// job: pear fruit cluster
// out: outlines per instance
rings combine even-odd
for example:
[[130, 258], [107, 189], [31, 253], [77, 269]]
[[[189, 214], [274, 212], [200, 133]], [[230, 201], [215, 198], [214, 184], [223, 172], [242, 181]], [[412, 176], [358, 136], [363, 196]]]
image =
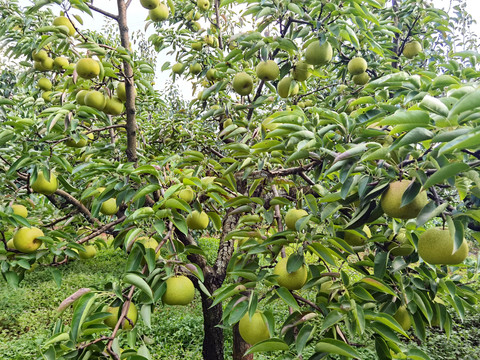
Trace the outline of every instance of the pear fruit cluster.
[[348, 72], [353, 76], [352, 78], [353, 82], [357, 85], [363, 85], [367, 84], [370, 79], [370, 77], [366, 71], [368, 66], [366, 60], [361, 57], [355, 57], [348, 62], [347, 68]]

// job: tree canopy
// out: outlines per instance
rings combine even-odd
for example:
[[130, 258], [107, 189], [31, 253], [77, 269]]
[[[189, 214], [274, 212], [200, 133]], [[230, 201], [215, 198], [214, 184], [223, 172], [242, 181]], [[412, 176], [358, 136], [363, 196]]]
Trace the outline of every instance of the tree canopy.
[[[0, 222], [0, 259], [2, 276], [12, 286], [20, 286], [26, 272], [48, 265], [56, 281], [61, 283], [61, 269], [71, 261], [95, 255], [96, 247], [111, 246], [122, 249], [128, 259], [124, 274], [104, 289], [80, 289], [59, 305], [59, 318], [41, 352], [47, 359], [85, 358], [151, 359], [147, 346], [142, 342], [137, 320], [149, 327], [152, 312], [164, 306], [189, 304], [193, 296], [201, 298], [204, 318], [203, 358], [207, 360], [224, 360], [224, 328], [234, 327], [233, 359], [251, 359], [254, 352], [274, 352], [282, 359], [360, 358], [359, 349], [373, 345], [380, 359], [429, 359], [412, 344], [425, 339], [425, 327], [440, 326], [448, 338], [455, 320], [474, 310], [478, 299], [474, 276], [476, 259], [468, 255], [468, 244], [475, 249], [479, 230], [480, 158], [478, 43], [470, 28], [472, 20], [459, 0], [450, 14], [422, 0], [246, 1], [237, 0], [141, 1], [145, 13], [128, 12], [131, 1], [117, 0], [113, 10], [85, 0], [54, 1], [42, 0], [27, 8], [1, 0], [0, 36], [4, 57], [0, 79]], [[176, 64], [162, 63], [161, 70], [171, 72], [172, 83], [154, 84], [156, 64], [165, 52], [175, 56]], [[151, 37], [128, 33], [127, 18], [145, 16], [145, 26], [156, 29]], [[96, 12], [111, 20], [104, 33], [86, 29], [82, 19]], [[208, 258], [198, 239], [206, 235], [219, 239], [216, 259]], [[180, 78], [189, 81], [197, 97], [188, 102], [174, 82]], [[281, 323], [267, 305], [289, 310]]]

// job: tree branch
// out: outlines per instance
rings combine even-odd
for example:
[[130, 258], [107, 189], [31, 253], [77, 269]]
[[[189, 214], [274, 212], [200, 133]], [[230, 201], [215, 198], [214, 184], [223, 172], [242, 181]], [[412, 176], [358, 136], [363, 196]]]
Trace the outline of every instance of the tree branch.
[[119, 21], [119, 16], [108, 12], [102, 9], [97, 7], [92, 4], [87, 3], [86, 5], [92, 10], [101, 14], [114, 20]]

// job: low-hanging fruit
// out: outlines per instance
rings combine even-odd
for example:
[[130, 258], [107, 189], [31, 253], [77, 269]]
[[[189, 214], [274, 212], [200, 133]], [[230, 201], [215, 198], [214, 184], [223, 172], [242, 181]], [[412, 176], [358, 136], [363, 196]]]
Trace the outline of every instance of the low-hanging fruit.
[[96, 255], [97, 251], [95, 246], [93, 245], [84, 245], [84, 249], [86, 250], [79, 250], [78, 252], [80, 259], [87, 259], [92, 258]]
[[[126, 86], [125, 82], [119, 82], [116, 88], [116, 92], [117, 96], [121, 101], [126, 102], [127, 98], [126, 90]], [[137, 94], [137, 92], [135, 88], [133, 89], [135, 97]]]
[[31, 187], [34, 192], [40, 193], [46, 195], [50, 195], [54, 193], [57, 189], [58, 187], [58, 183], [57, 178], [54, 173], [50, 173], [49, 179], [46, 179], [43, 173], [43, 171], [40, 171], [37, 175], [37, 176], [36, 180], [32, 183]]
[[199, 212], [195, 209], [192, 213], [187, 216], [186, 221], [188, 228], [192, 229], [193, 230], [202, 230], [208, 227], [209, 221], [208, 215], [203, 211]]
[[425, 262], [434, 265], [456, 265], [462, 263], [468, 255], [469, 249], [468, 244], [464, 238], [460, 247], [454, 252], [454, 238], [450, 233], [449, 228], [434, 227], [436, 228], [430, 228], [420, 235], [418, 242], [418, 254]]
[[245, 72], [241, 72], [236, 74], [233, 80], [233, 87], [234, 89], [239, 95], [244, 96], [248, 95], [252, 92], [253, 88], [253, 80], [251, 76]]
[[80, 105], [85, 105], [85, 96], [87, 95], [88, 91], [89, 90], [80, 90], [76, 95], [75, 100], [76, 98], [76, 102]]
[[289, 258], [285, 257], [278, 262], [274, 269], [273, 274], [278, 275], [276, 279], [279, 285], [284, 287], [290, 290], [297, 290], [302, 288], [305, 283], [307, 279], [308, 271], [306, 266], [303, 263], [300, 268], [294, 272], [288, 273], [287, 268], [287, 263]]
[[322, 44], [317, 40], [313, 41], [315, 42], [310, 43], [305, 52], [305, 58], [307, 63], [313, 65], [324, 65], [331, 61], [333, 54], [333, 50], [331, 44], [327, 41]]
[[163, 302], [168, 305], [186, 305], [192, 302], [194, 298], [195, 293], [195, 289], [193, 283], [188, 277], [182, 275], [180, 276], [175, 276], [171, 277], [166, 280], [166, 290], [162, 297]]
[[406, 331], [410, 329], [411, 325], [411, 321], [410, 316], [406, 307], [407, 306], [401, 305], [397, 310], [393, 317], [400, 324], [404, 331]]
[[59, 56], [61, 57], [56, 57], [54, 60], [54, 67], [57, 69], [64, 69], [69, 66], [69, 60], [65, 57]]
[[418, 55], [423, 49], [421, 44], [417, 41], [412, 41], [404, 45], [403, 54], [406, 58], [411, 59]]
[[31, 253], [37, 250], [41, 245], [43, 241], [37, 238], [45, 235], [39, 228], [33, 227], [30, 228], [26, 227], [22, 227], [15, 233], [13, 238], [14, 248], [24, 253]]
[[361, 57], [355, 57], [349, 61], [347, 68], [349, 73], [352, 75], [358, 75], [364, 73], [367, 69], [368, 65], [366, 61]]
[[401, 208], [402, 196], [411, 182], [410, 180], [403, 180], [390, 183], [389, 187], [382, 195], [380, 203], [384, 213], [393, 218], [407, 219], [416, 218], [428, 201], [427, 195], [425, 191], [420, 192], [412, 201]]
[[[154, 238], [150, 237], [140, 237], [135, 241], [140, 243], [147, 249], [149, 248], [154, 250], [155, 251], [158, 246], [158, 243]], [[158, 259], [160, 255], [160, 253], [159, 251], [155, 253], [155, 259]]]
[[75, 69], [78, 75], [79, 76], [85, 79], [92, 79], [96, 77], [100, 74], [100, 67], [99, 62], [91, 58], [83, 58], [79, 60], [78, 59], [77, 65], [76, 63]]
[[[126, 318], [122, 322], [121, 328], [124, 330], [131, 330], [136, 323], [138, 315], [138, 311], [134, 303], [131, 302], [127, 311]], [[114, 307], [108, 307], [106, 311], [112, 314], [103, 321], [108, 326], [113, 329], [116, 325], [122, 312], [122, 308], [118, 306]]]
[[199, 74], [202, 70], [202, 67], [200, 63], [194, 63], [196, 64], [192, 64], [189, 68], [189, 72], [194, 75], [195, 75]]
[[261, 341], [266, 340], [270, 338], [270, 334], [266, 323], [261, 312], [256, 312], [250, 319], [248, 312], [242, 317], [239, 323], [239, 332], [241, 336], [248, 344], [253, 345]]
[[295, 226], [297, 221], [301, 218], [307, 216], [308, 214], [305, 210], [301, 209], [290, 209], [285, 216], [285, 222], [288, 229], [292, 230], [296, 230]]
[[256, 67], [256, 74], [258, 78], [264, 81], [272, 81], [279, 77], [279, 68], [275, 61], [271, 60], [266, 60], [268, 61], [263, 61], [259, 63]]

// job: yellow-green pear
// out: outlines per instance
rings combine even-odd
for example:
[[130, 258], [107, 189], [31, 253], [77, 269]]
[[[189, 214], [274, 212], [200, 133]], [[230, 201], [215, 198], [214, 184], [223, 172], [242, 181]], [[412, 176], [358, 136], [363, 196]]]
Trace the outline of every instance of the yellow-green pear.
[[294, 95], [298, 94], [299, 88], [299, 86], [297, 82], [292, 88], [291, 84], [293, 80], [294, 81], [291, 77], [287, 76], [286, 76], [278, 82], [277, 89], [279, 96], [283, 98], [287, 98], [290, 95]]
[[161, 3], [155, 8], [150, 10], [149, 13], [150, 19], [155, 22], [158, 22], [163, 21], [167, 19], [169, 15], [169, 10], [168, 6], [162, 3]]
[[12, 208], [14, 214], [22, 217], [27, 218], [28, 214], [28, 210], [27, 209], [24, 205], [18, 204], [14, 204], [10, 207]]
[[212, 68], [207, 71], [206, 76], [209, 81], [212, 81], [216, 80], [217, 76], [217, 70]]
[[159, 0], [140, 0], [140, 2], [142, 6], [143, 7], [150, 10], [156, 8], [159, 4], [160, 3]]
[[370, 77], [367, 72], [363, 72], [363, 73], [356, 75], [355, 74], [352, 78], [353, 82], [357, 85], [364, 85], [368, 83], [370, 79]]
[[208, 10], [210, 6], [210, 4], [209, 0], [197, 0], [197, 4], [198, 8], [204, 11]]
[[195, 75], [199, 74], [202, 70], [202, 67], [200, 63], [194, 63], [196, 64], [192, 64], [189, 68], [189, 72], [194, 75]]
[[310, 43], [306, 50], [305, 54], [305, 58], [307, 63], [313, 65], [324, 65], [331, 61], [333, 54], [333, 50], [331, 44], [327, 41], [320, 45], [320, 41], [316, 40], [314, 42]]
[[75, 29], [73, 25], [69, 19], [67, 17], [63, 16], [59, 16], [54, 19], [53, 24], [55, 26], [65, 26], [67, 27], [69, 32], [67, 33], [71, 36], [73, 36], [75, 33]]
[[297, 62], [293, 69], [292, 76], [294, 80], [302, 82], [303, 81], [307, 80], [310, 76], [311, 75], [309, 71], [312, 67], [312, 66], [308, 64], [308, 63], [302, 60]]
[[406, 234], [406, 229], [402, 228], [396, 235], [392, 234], [388, 239], [393, 242], [388, 246], [388, 249], [393, 256], [407, 256], [414, 252], [414, 246], [410, 243]]
[[30, 228], [26, 227], [22, 227], [16, 232], [13, 238], [14, 248], [24, 253], [31, 253], [37, 250], [41, 246], [42, 242], [38, 237], [44, 236], [44, 233], [39, 228], [33, 227]]
[[193, 301], [195, 293], [195, 289], [193, 283], [188, 277], [184, 276], [174, 276], [166, 279], [166, 290], [162, 297], [163, 304], [172, 305], [187, 305]]
[[462, 263], [468, 255], [469, 249], [468, 244], [464, 238], [460, 248], [459, 247], [456, 252], [453, 252], [454, 248], [454, 238], [452, 237], [448, 228], [434, 227], [436, 228], [430, 228], [420, 235], [418, 243], [418, 255], [427, 263], [435, 265], [456, 265]]
[[256, 67], [256, 74], [259, 79], [266, 81], [272, 81], [279, 77], [279, 68], [275, 61], [271, 60], [266, 60], [268, 61], [263, 61], [259, 63]]
[[[68, 147], [80, 148], [84, 147], [87, 145], [88, 141], [87, 139], [82, 138], [77, 141], [76, 141], [72, 138], [70, 138], [65, 141], [65, 145], [70, 146]], [[94, 139], [94, 135], [91, 133], [90, 132], [87, 136], [87, 137], [89, 140], [93, 140]]]
[[410, 316], [406, 307], [407, 306], [401, 305], [397, 310], [393, 317], [394, 317], [396, 321], [400, 324], [404, 331], [406, 331], [410, 329], [411, 325], [411, 321]]
[[403, 55], [409, 59], [411, 59], [418, 55], [423, 49], [421, 44], [417, 41], [412, 41], [406, 44], [405, 45], [403, 51]]
[[48, 57], [42, 61], [41, 64], [44, 70], [44, 71], [48, 71], [53, 69], [54, 65], [54, 60], [52, 58]]
[[304, 264], [297, 270], [288, 274], [287, 267], [288, 258], [286, 257], [280, 260], [277, 264], [274, 269], [273, 274], [278, 275], [276, 279], [279, 285], [284, 287], [290, 290], [297, 290], [302, 288], [305, 283], [307, 279], [308, 272], [307, 268]]
[[44, 77], [39, 79], [37, 84], [40, 89], [46, 91], [51, 90], [52, 88], [52, 84], [50, 80]]
[[42, 49], [38, 51], [33, 51], [32, 56], [33, 60], [40, 62], [41, 62], [47, 58], [48, 57], [48, 53], [44, 50]]
[[389, 187], [382, 195], [380, 203], [383, 210], [387, 215], [394, 218], [407, 219], [416, 218], [428, 201], [427, 195], [425, 191], [420, 192], [410, 203], [400, 208], [403, 194], [412, 181], [408, 180], [403, 180], [390, 183]]
[[195, 191], [189, 186], [186, 187], [186, 188], [179, 191], [178, 193], [178, 197], [188, 203], [191, 203], [195, 197]]
[[80, 258], [83, 259], [87, 259], [92, 258], [96, 255], [97, 251], [96, 247], [93, 245], [84, 245], [85, 250], [79, 250], [78, 253]]
[[358, 75], [364, 73], [367, 69], [368, 65], [366, 61], [361, 57], [355, 57], [349, 61], [347, 68], [349, 73], [352, 75]]
[[116, 203], [116, 198], [110, 198], [102, 203], [100, 210], [101, 213], [105, 215], [113, 215], [117, 213], [119, 209], [119, 208]]
[[301, 209], [290, 209], [285, 216], [285, 222], [288, 229], [292, 230], [296, 230], [295, 226], [297, 221], [301, 218], [307, 216], [308, 214], [305, 210]]
[[[138, 314], [138, 310], [133, 302], [131, 302], [127, 312], [126, 318], [122, 322], [121, 328], [124, 330], [131, 330], [135, 325], [137, 321]], [[115, 307], [108, 307], [106, 311], [112, 314], [104, 320], [104, 323], [111, 328], [115, 328], [121, 314], [122, 310], [119, 306]]]
[[123, 113], [124, 111], [124, 103], [116, 96], [112, 97], [106, 97], [106, 101], [105, 106], [103, 110], [105, 113], [110, 115], [117, 116]]
[[202, 50], [203, 44], [203, 42], [198, 41], [191, 43], [191, 48], [194, 50], [198, 51]]
[[206, 229], [209, 223], [209, 218], [207, 214], [203, 211], [199, 212], [195, 209], [192, 213], [187, 216], [186, 221], [188, 227], [193, 230], [201, 230]]
[[87, 90], [80, 90], [76, 95], [76, 102], [80, 105], [85, 105], [85, 97], [89, 91]]
[[181, 63], [177, 63], [172, 66], [172, 72], [176, 74], [182, 74], [184, 70], [184, 65]]
[[[136, 239], [136, 242], [138, 242], [142, 244], [146, 249], [149, 248], [153, 249], [155, 251], [158, 246], [158, 243], [154, 238], [150, 237], [140, 237]], [[155, 257], [155, 259], [158, 259], [160, 255], [160, 252], [156, 252]]]
[[51, 102], [52, 100], [52, 91], [46, 91], [42, 93], [42, 97], [45, 102]]
[[54, 59], [54, 67], [57, 69], [65, 69], [69, 64], [69, 60], [65, 57], [59, 56]]
[[100, 111], [101, 111], [105, 108], [106, 104], [106, 98], [102, 92], [94, 90], [90, 90], [92, 91], [88, 91], [84, 98], [85, 105], [96, 109]]
[[[356, 234], [349, 232], [346, 231], [344, 237], [345, 242], [352, 246], [360, 246], [365, 244], [366, 240], [366, 238]], [[368, 226], [364, 225], [362, 229], [362, 231], [366, 234], [367, 238], [371, 238], [371, 232]]]
[[252, 92], [253, 88], [253, 80], [251, 76], [244, 72], [241, 72], [236, 74], [233, 80], [233, 87], [234, 89], [239, 95], [244, 96], [248, 95]]
[[239, 323], [239, 332], [242, 338], [250, 345], [254, 345], [259, 342], [266, 340], [270, 338], [270, 334], [266, 323], [261, 312], [256, 312], [250, 319], [248, 312], [242, 317]]
[[100, 74], [100, 67], [99, 62], [91, 58], [81, 58], [76, 64], [75, 69], [78, 75], [79, 76], [85, 79], [92, 79], [96, 77]]
[[44, 177], [43, 171], [39, 171], [36, 180], [32, 183], [31, 187], [34, 192], [40, 193], [46, 195], [50, 195], [54, 193], [57, 189], [58, 187], [58, 183], [57, 178], [54, 173], [50, 173], [50, 179], [48, 180]]

